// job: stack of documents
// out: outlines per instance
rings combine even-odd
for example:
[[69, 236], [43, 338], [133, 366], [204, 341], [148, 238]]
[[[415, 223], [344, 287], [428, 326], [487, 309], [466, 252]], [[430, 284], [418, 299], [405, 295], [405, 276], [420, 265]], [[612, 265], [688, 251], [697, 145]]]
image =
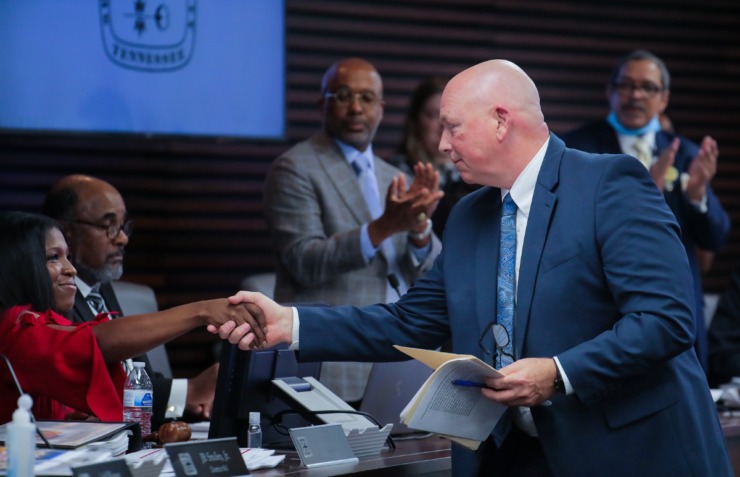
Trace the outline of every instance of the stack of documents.
[[508, 407], [485, 398], [478, 387], [455, 385], [452, 381], [464, 381], [470, 383], [483, 383], [487, 377], [502, 376], [499, 372], [473, 355], [462, 355], [398, 346], [394, 346], [401, 351], [426, 364], [435, 370], [404, 409], [401, 414], [402, 422], [411, 428], [439, 434], [472, 449], [477, 449], [482, 441], [486, 440]]

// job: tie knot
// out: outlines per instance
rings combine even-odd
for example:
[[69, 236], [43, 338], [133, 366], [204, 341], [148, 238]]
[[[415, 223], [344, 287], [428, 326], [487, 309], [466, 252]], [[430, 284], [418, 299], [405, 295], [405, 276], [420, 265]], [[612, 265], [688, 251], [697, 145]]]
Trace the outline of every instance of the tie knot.
[[651, 165], [653, 157], [653, 150], [648, 141], [641, 137], [634, 142], [633, 147], [636, 157], [645, 167], [649, 169]]
[[362, 153], [357, 153], [354, 157], [351, 162], [351, 164], [357, 176], [359, 176], [363, 173], [370, 170], [370, 162], [368, 158]]
[[516, 214], [517, 206], [509, 193], [504, 198], [502, 208], [502, 216], [508, 216]]
[[87, 301], [97, 313], [107, 312], [106, 306], [104, 300], [102, 296], [99, 292], [99, 287], [95, 285], [91, 290], [86, 299]]

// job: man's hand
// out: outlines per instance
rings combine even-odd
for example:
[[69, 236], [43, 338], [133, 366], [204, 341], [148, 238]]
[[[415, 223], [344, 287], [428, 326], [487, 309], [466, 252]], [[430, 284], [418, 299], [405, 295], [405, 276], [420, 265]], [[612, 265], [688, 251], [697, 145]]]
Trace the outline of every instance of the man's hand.
[[256, 335], [254, 340], [254, 346], [258, 346], [266, 340], [266, 326], [265, 319], [260, 308], [252, 303], [231, 302], [225, 299], [218, 299], [203, 302], [206, 308], [201, 313], [206, 319], [208, 330], [215, 329], [227, 323], [232, 323], [236, 327], [240, 327], [247, 332], [251, 331]]
[[209, 325], [208, 331], [233, 344], [238, 344], [240, 349], [245, 350], [257, 347], [270, 347], [280, 343], [292, 343], [293, 313], [291, 308], [282, 306], [258, 292], [241, 291], [228, 299], [232, 305], [244, 304], [254, 314], [259, 316], [258, 322], [265, 324], [264, 331], [265, 340], [256, 335], [248, 323], [238, 324], [232, 320], [219, 326]]
[[675, 156], [680, 144], [680, 140], [676, 137], [673, 142], [667, 147], [661, 151], [657, 160], [650, 168], [650, 173], [659, 190], [663, 192], [665, 188], [666, 175], [669, 168], [673, 166], [675, 160]]
[[527, 358], [516, 361], [500, 371], [506, 376], [486, 379], [487, 388], [482, 389], [484, 396], [492, 400], [508, 406], [533, 406], [541, 404], [555, 394], [554, 383], [557, 371], [554, 360], [550, 358]]
[[195, 377], [188, 380], [185, 410], [195, 416], [208, 420], [210, 419], [212, 410], [219, 367], [219, 363], [215, 363]]
[[717, 167], [717, 160], [719, 155], [717, 142], [709, 136], [705, 136], [702, 141], [699, 151], [691, 163], [688, 170], [689, 176], [687, 191], [690, 200], [697, 202], [702, 200], [706, 193], [706, 188], [709, 183], [716, 173]]
[[368, 233], [374, 246], [378, 246], [385, 239], [398, 232], [409, 231], [416, 233], [424, 232], [428, 218], [432, 215], [444, 193], [439, 190], [439, 174], [431, 164], [423, 164], [419, 163], [414, 166], [415, 179], [407, 191], [405, 175], [401, 174], [394, 178], [386, 193], [385, 208], [382, 216], [370, 223], [368, 227]]

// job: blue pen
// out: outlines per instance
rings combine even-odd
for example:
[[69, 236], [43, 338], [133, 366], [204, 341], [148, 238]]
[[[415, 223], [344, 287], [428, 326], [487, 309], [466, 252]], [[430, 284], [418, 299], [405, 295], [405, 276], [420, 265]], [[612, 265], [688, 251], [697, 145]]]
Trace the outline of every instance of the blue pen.
[[[452, 381], [453, 386], [454, 385], [466, 387], [472, 387], [483, 388], [494, 389], [489, 387], [484, 383], [466, 380], [457, 379]], [[549, 406], [553, 403], [548, 400], [544, 400], [540, 405], [545, 406]]]

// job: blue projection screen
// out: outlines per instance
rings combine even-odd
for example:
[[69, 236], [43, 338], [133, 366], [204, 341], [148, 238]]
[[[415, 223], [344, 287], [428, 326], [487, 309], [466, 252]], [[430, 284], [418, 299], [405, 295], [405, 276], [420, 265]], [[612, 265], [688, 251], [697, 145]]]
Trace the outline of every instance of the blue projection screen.
[[127, 133], [149, 135], [210, 136], [244, 138], [281, 138], [285, 129], [284, 5], [282, 0], [11, 0], [0, 2], [0, 132], [22, 132]]

